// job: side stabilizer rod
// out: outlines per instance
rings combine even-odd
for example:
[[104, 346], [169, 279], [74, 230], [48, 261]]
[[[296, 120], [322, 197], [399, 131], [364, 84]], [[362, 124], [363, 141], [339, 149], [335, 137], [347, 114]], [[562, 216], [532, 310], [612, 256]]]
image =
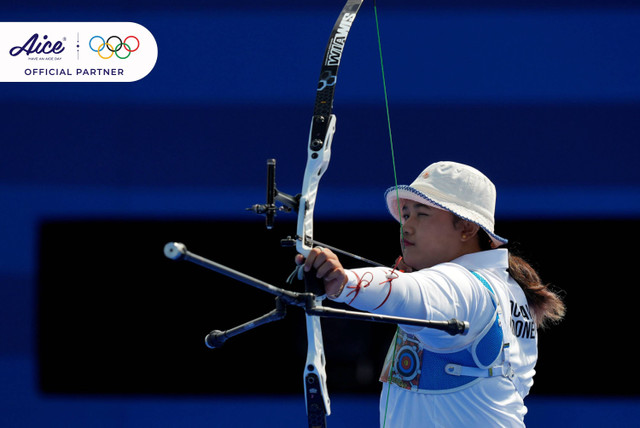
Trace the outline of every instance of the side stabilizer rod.
[[205, 338], [205, 344], [208, 348], [213, 349], [221, 347], [227, 339], [248, 331], [252, 329], [271, 322], [277, 321], [284, 318], [286, 314], [286, 307], [278, 296], [276, 299], [276, 309], [260, 317], [231, 329], [225, 331], [215, 330], [211, 331]]

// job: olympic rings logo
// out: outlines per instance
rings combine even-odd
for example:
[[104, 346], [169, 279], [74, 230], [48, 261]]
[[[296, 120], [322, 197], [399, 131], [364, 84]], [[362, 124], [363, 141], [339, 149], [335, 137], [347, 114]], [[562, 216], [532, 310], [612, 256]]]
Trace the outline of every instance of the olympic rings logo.
[[[126, 59], [134, 52], [138, 50], [140, 46], [140, 42], [138, 38], [132, 35], [125, 38], [124, 41], [119, 37], [114, 35], [109, 37], [106, 41], [102, 36], [94, 36], [90, 39], [89, 44], [90, 49], [95, 52], [103, 59], [110, 59], [115, 53], [115, 56], [121, 59]], [[110, 52], [107, 57], [101, 53], [105, 50]], [[97, 38], [101, 42], [96, 49], [94, 46], [100, 42], [94, 42]], [[112, 39], [117, 39], [118, 43], [112, 43]], [[123, 49], [127, 54], [119, 54]], [[135, 44], [129, 40], [131, 39], [135, 40]], [[132, 49], [132, 44], [136, 47]]]

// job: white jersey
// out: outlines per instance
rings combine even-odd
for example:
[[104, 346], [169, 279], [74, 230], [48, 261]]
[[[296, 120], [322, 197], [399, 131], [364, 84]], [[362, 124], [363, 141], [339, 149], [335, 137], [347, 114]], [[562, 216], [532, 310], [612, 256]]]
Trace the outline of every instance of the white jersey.
[[486, 378], [464, 389], [449, 393], [424, 393], [411, 391], [390, 383], [383, 383], [380, 405], [380, 424], [386, 428], [435, 427], [523, 427], [526, 410], [523, 401], [533, 383], [534, 367], [537, 360], [537, 330], [522, 289], [508, 274], [508, 252], [505, 248], [469, 254], [452, 261], [411, 273], [403, 273], [387, 268], [356, 269], [347, 271], [349, 280], [341, 294], [335, 300], [362, 310], [389, 315], [438, 321], [447, 321], [453, 318], [470, 323], [468, 335], [453, 336], [438, 330], [404, 325], [402, 329], [418, 338], [425, 349], [440, 353], [453, 353], [469, 347], [481, 332], [493, 319], [495, 310], [491, 294], [469, 270], [479, 273], [490, 283], [500, 303], [505, 321], [511, 326], [511, 333], [505, 339], [509, 344], [509, 360], [522, 390], [519, 394], [512, 381], [502, 376]]

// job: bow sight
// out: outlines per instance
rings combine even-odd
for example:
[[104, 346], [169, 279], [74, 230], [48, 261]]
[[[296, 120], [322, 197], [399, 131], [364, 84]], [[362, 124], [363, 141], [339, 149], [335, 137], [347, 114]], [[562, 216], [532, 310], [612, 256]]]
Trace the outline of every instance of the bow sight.
[[[258, 214], [262, 214], [266, 216], [266, 229], [273, 229], [274, 219], [277, 211], [291, 212], [292, 209], [297, 212], [301, 198], [301, 194], [294, 196], [281, 192], [276, 188], [275, 179], [275, 173], [276, 159], [267, 159], [267, 183], [266, 204], [256, 204], [246, 209], [252, 211]], [[277, 201], [284, 204], [278, 207], [275, 203]]]
[[[245, 210], [261, 215], [265, 215], [266, 219], [266, 229], [273, 229], [274, 218], [278, 212], [289, 212], [293, 211], [298, 212], [299, 205], [301, 198], [301, 193], [294, 196], [282, 192], [277, 189], [275, 182], [275, 171], [276, 159], [267, 159], [267, 183], [266, 204], [255, 204]], [[355, 254], [313, 239], [308, 237], [305, 240], [308, 245], [318, 245], [349, 257], [366, 263], [372, 266], [385, 267], [385, 265]], [[282, 247], [294, 247], [297, 240], [301, 240], [301, 236], [297, 235], [294, 237], [289, 236], [281, 240]], [[277, 206], [276, 201], [284, 205]]]

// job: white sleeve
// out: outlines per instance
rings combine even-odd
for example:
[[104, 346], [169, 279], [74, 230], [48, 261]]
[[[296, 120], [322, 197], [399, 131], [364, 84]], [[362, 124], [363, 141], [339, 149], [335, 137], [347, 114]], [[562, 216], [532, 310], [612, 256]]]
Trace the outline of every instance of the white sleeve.
[[447, 321], [453, 318], [470, 323], [470, 330], [468, 334], [455, 340], [447, 333], [436, 330], [409, 326], [403, 326], [404, 330], [424, 337], [425, 342], [433, 344], [435, 348], [441, 349], [462, 346], [471, 342], [490, 320], [494, 312], [485, 308], [494, 306], [489, 293], [465, 268], [453, 263], [446, 263], [432, 268], [410, 273], [405, 273], [387, 268], [369, 268], [349, 270], [347, 274], [349, 279], [342, 292], [335, 300], [365, 311], [388, 315], [437, 321]]
[[364, 268], [347, 271], [348, 281], [342, 292], [334, 301], [342, 302], [361, 310], [389, 315], [426, 319], [426, 310], [421, 297], [418, 283], [413, 275], [404, 273], [388, 268]]

